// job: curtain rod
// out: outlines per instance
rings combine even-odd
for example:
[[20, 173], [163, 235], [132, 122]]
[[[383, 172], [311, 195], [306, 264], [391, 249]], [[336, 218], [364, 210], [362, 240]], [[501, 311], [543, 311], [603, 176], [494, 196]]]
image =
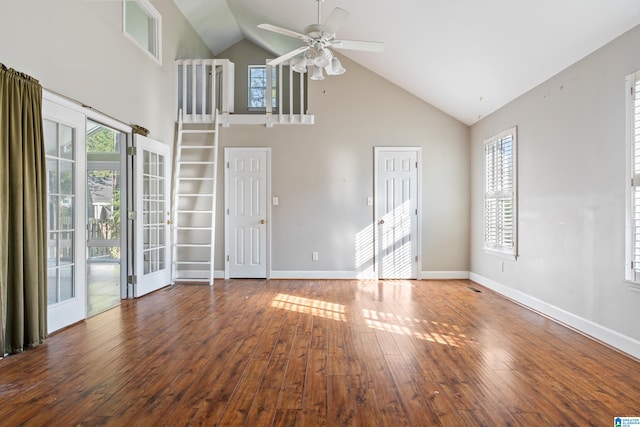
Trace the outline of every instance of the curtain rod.
[[[120, 124], [131, 128], [133, 133], [137, 129], [143, 129], [148, 135], [149, 131], [143, 127], [139, 125], [133, 124], [129, 124], [115, 117], [105, 113], [89, 105], [65, 95], [50, 89], [43, 87], [43, 90], [81, 107], [90, 110], [99, 114]], [[140, 133], [139, 131], [135, 133]]]

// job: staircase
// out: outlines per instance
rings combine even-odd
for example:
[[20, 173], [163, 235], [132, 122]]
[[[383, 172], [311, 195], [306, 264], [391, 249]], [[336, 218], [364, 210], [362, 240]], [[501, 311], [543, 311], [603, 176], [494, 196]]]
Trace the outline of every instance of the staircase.
[[172, 283], [181, 282], [207, 283], [213, 286], [214, 274], [215, 222], [218, 151], [218, 110], [214, 111], [213, 124], [185, 125], [181, 109], [178, 119], [178, 129], [174, 160], [173, 191], [173, 230]]

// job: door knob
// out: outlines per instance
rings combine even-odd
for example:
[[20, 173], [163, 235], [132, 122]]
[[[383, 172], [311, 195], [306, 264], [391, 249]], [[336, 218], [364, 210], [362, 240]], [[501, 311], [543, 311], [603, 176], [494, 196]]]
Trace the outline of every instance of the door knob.
[[265, 219], [261, 219], [260, 222], [260, 224], [266, 224], [266, 220]]
[[381, 225], [384, 224], [384, 220], [383, 219], [379, 221], [380, 226]]

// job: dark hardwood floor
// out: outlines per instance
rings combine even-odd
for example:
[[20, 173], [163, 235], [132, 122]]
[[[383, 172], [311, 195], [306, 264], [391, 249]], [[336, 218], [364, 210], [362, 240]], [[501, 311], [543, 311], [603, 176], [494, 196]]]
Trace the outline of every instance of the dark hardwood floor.
[[613, 426], [613, 416], [640, 416], [640, 363], [511, 302], [470, 281], [348, 281], [233, 280], [216, 282], [214, 286], [175, 285], [108, 311], [49, 337], [44, 346], [0, 360], [0, 425], [55, 426], [87, 425], [140, 426], [405, 426]]

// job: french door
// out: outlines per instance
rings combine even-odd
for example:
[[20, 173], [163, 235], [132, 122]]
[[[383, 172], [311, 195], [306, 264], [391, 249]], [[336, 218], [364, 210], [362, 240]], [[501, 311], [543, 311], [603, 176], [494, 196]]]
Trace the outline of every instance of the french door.
[[225, 251], [227, 255], [225, 273], [225, 278], [267, 278], [267, 258], [269, 219], [267, 202], [269, 188], [270, 148], [225, 148], [225, 211], [226, 215], [225, 228]]
[[43, 122], [47, 169], [47, 272], [47, 291], [48, 305], [47, 310], [48, 332], [52, 332], [86, 318], [85, 260], [84, 245], [85, 232], [84, 225], [86, 207], [85, 198], [85, 186], [77, 184], [85, 181], [85, 158], [84, 153], [86, 128], [85, 115], [43, 98]]
[[134, 204], [135, 208], [134, 229], [134, 242], [135, 252], [133, 264], [134, 275], [133, 284], [133, 296], [137, 298], [171, 283], [170, 232], [169, 218], [170, 204], [169, 198], [170, 190], [170, 146], [139, 135], [134, 135], [133, 143], [136, 153], [133, 166], [134, 184]]
[[418, 204], [419, 149], [414, 147], [402, 148], [398, 147], [386, 148], [377, 147], [374, 154], [375, 160], [375, 208], [377, 259], [377, 267], [378, 277], [382, 279], [412, 279], [419, 278], [419, 261]]

